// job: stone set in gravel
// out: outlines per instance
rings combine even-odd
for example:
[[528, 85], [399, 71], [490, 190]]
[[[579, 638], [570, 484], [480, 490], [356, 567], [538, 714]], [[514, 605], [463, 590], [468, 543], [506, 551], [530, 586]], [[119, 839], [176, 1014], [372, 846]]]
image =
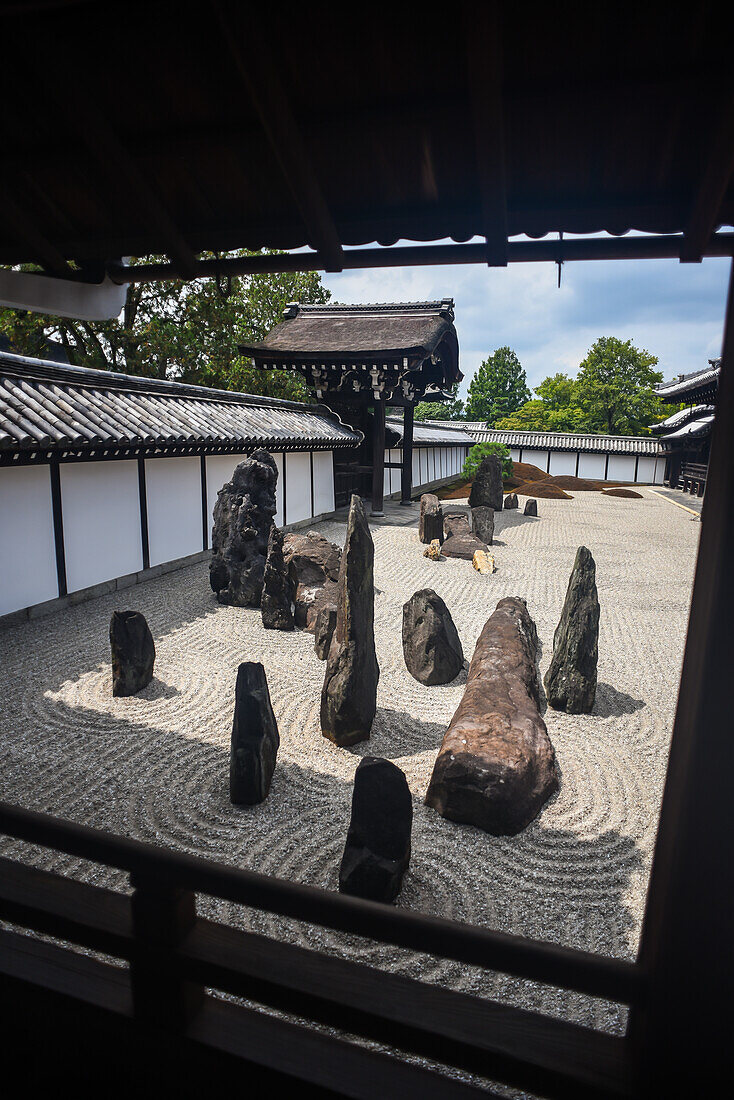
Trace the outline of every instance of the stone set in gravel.
[[504, 509], [507, 510], [518, 509], [518, 499], [516, 493], [508, 493], [504, 500]]
[[277, 479], [277, 467], [275, 461], [267, 451], [260, 449], [235, 467], [231, 480], [220, 489], [214, 509], [214, 523], [212, 539], [212, 557], [210, 565], [210, 584], [220, 603], [237, 606], [260, 607], [270, 530], [276, 510], [275, 490]]
[[109, 632], [112, 666], [113, 697], [127, 697], [135, 694], [147, 686], [152, 680], [155, 657], [155, 647], [152, 635], [145, 617], [141, 613], [133, 611], [114, 611], [111, 618]]
[[354, 744], [369, 737], [376, 710], [379, 669], [375, 650], [374, 627], [374, 545], [361, 497], [352, 494], [345, 543], [339, 572], [336, 628], [331, 642], [321, 700], [321, 729], [324, 736], [342, 746]]
[[544, 681], [548, 702], [552, 708], [574, 714], [591, 713], [595, 701], [597, 682], [598, 636], [600, 610], [595, 579], [595, 562], [589, 550], [582, 545], [577, 552], [560, 619], [554, 635], [552, 659]]
[[339, 874], [339, 892], [385, 903], [393, 902], [400, 893], [403, 877], [409, 865], [411, 851], [412, 801], [406, 777], [396, 765], [385, 759], [368, 756], [362, 759], [355, 772], [350, 822]]
[[469, 504], [471, 508], [482, 506], [487, 506], [496, 511], [502, 510], [503, 504], [503, 494], [502, 465], [500, 457], [496, 455], [488, 455], [481, 462], [474, 477], [469, 498]]
[[319, 661], [327, 659], [336, 624], [337, 612], [336, 607], [324, 606], [318, 611], [314, 631], [314, 649]]
[[487, 545], [471, 533], [469, 517], [465, 512], [457, 514], [449, 514], [444, 517], [444, 526], [445, 540], [442, 547], [442, 553], [447, 557], [458, 558], [471, 561], [476, 550], [487, 551]]
[[482, 542], [488, 546], [492, 545], [494, 534], [495, 521], [493, 508], [486, 506], [479, 506], [471, 508], [471, 525], [473, 534]]
[[428, 544], [437, 539], [442, 542], [444, 537], [443, 526], [443, 510], [438, 498], [435, 494], [423, 494], [420, 499], [419, 534], [420, 543]]
[[283, 554], [283, 534], [274, 524], [270, 531], [261, 602], [261, 614], [264, 628], [290, 631], [294, 629], [292, 586], [288, 567], [285, 562]]
[[245, 662], [238, 667], [230, 755], [230, 800], [237, 805], [255, 805], [265, 800], [269, 793], [280, 742], [278, 728], [271, 702], [264, 668], [261, 663]]
[[535, 499], [527, 499], [524, 508], [524, 515], [527, 516], [538, 517], [537, 500]]
[[469, 670], [466, 690], [446, 732], [432, 774], [425, 801], [445, 817], [458, 822], [475, 825], [494, 835], [514, 835], [526, 827], [538, 814], [546, 802], [558, 789], [559, 783], [554, 751], [538, 708], [539, 699], [537, 669], [538, 635], [523, 598], [510, 597], [500, 600], [479, 637]]
[[288, 533], [284, 539], [284, 557], [289, 569], [295, 604], [295, 620], [297, 625], [311, 632], [315, 630], [318, 614], [323, 607], [337, 608], [337, 586], [342, 550], [315, 531], [307, 533]]
[[408, 670], [415, 679], [426, 685], [446, 684], [452, 681], [464, 666], [464, 655], [458, 633], [450, 613], [443, 599], [430, 589], [423, 589], [416, 592], [403, 606], [402, 637], [404, 659]]

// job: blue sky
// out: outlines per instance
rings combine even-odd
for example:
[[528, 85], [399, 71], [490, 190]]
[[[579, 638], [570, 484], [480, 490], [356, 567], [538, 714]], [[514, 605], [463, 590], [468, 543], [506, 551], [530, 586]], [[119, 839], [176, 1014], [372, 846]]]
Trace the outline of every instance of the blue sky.
[[673, 260], [609, 261], [565, 263], [560, 291], [557, 287], [557, 267], [553, 264], [513, 264], [504, 269], [491, 269], [477, 265], [352, 271], [322, 276], [336, 302], [383, 302], [454, 298], [463, 382], [459, 391], [464, 396], [468, 383], [482, 360], [496, 348], [507, 344], [516, 350], [532, 387], [557, 370], [575, 374], [589, 347], [598, 336], [615, 335], [655, 354], [666, 379], [705, 367], [708, 358], [720, 355], [729, 261], [717, 258], [686, 266]]

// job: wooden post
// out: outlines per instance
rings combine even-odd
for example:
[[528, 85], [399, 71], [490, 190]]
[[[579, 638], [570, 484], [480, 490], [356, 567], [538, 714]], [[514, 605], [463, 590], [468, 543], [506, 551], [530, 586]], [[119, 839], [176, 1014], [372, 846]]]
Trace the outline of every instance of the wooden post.
[[404, 422], [401, 479], [401, 505], [412, 505], [412, 467], [414, 420], [414, 405], [407, 405], [404, 409], [403, 424]]
[[372, 489], [372, 508], [371, 515], [376, 516], [383, 516], [384, 476], [385, 430], [385, 406], [384, 401], [376, 399], [374, 403], [373, 428], [373, 466]]
[[137, 951], [130, 964], [134, 1014], [144, 1024], [177, 1031], [183, 1030], [203, 997], [203, 988], [175, 978], [166, 964], [196, 921], [194, 892], [162, 886], [154, 879], [136, 874], [130, 877], [134, 888], [131, 900], [132, 921]]
[[[731, 782], [734, 771], [734, 738], [732, 734], [731, 643], [734, 612], [734, 467], [729, 452], [734, 434], [734, 267], [729, 289], [719, 391], [699, 549], [680, 690], [638, 961], [650, 980], [646, 1002], [631, 1013], [629, 1033], [642, 1075], [642, 1093], [646, 1096], [680, 1095], [716, 1095], [723, 1072], [730, 1073], [731, 1000], [734, 983], [734, 953], [732, 949], [732, 920], [734, 916], [734, 862], [731, 851], [732, 822]], [[666, 1080], [675, 1082], [675, 1088], [666, 1093]]]

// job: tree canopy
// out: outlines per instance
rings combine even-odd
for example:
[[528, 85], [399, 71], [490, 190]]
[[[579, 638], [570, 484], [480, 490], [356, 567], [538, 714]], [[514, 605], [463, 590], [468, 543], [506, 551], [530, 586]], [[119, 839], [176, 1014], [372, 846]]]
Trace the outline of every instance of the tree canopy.
[[464, 402], [458, 398], [458, 382], [451, 388], [452, 400], [445, 402], [420, 402], [416, 404], [414, 411], [414, 418], [421, 421], [428, 420], [464, 420]]
[[515, 352], [510, 348], [505, 346], [495, 350], [479, 367], [469, 386], [465, 415], [466, 420], [486, 421], [489, 427], [494, 427], [498, 420], [515, 412], [530, 398], [530, 391], [527, 386], [526, 375]]
[[18, 353], [43, 357], [51, 340], [61, 344], [73, 364], [272, 396], [307, 400], [309, 395], [302, 379], [280, 371], [260, 371], [237, 353], [237, 343], [261, 340], [280, 319], [287, 302], [325, 303], [331, 295], [316, 272], [236, 276], [229, 285], [220, 287], [215, 280], [200, 280], [189, 283], [177, 281], [129, 285], [122, 315], [113, 321], [89, 322], [7, 309], [0, 309], [0, 331]]

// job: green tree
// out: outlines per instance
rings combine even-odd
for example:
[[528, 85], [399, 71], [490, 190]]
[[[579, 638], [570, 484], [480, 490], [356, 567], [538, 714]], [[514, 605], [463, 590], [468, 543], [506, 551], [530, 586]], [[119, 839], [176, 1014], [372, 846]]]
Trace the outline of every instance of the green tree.
[[527, 386], [526, 375], [515, 352], [509, 346], [496, 349], [479, 367], [469, 386], [465, 415], [466, 420], [486, 421], [491, 428], [498, 420], [511, 414], [521, 407], [530, 397], [530, 391]]
[[513, 475], [513, 463], [510, 451], [508, 447], [498, 442], [481, 442], [471, 448], [466, 458], [462, 474], [466, 478], [473, 478], [483, 458], [494, 454], [499, 455], [502, 461], [502, 471], [504, 479]]
[[654, 390], [655, 384], [662, 381], [662, 373], [654, 370], [659, 360], [645, 350], [636, 349], [630, 340], [623, 341], [615, 337], [601, 337], [593, 344], [580, 368], [575, 385], [575, 398], [584, 414], [589, 431], [610, 434], [634, 435], [648, 432], [650, 424], [660, 418], [662, 403]]
[[[309, 399], [304, 380], [281, 371], [258, 371], [236, 351], [238, 343], [261, 340], [280, 319], [287, 302], [324, 303], [330, 296], [316, 272], [244, 276], [233, 278], [228, 286], [219, 286], [215, 280], [179, 281], [129, 285], [121, 317], [108, 321], [95, 323], [5, 309], [0, 311], [0, 330], [19, 353], [42, 357], [50, 341], [61, 343], [73, 364], [273, 396]], [[231, 255], [243, 256], [249, 253], [238, 252]]]
[[464, 402], [458, 398], [458, 382], [449, 390], [453, 398], [446, 402], [420, 402], [416, 404], [414, 411], [414, 418], [421, 421], [428, 420], [464, 420]]
[[538, 395], [536, 399], [528, 401], [509, 417], [504, 418], [497, 423], [498, 428], [513, 430], [527, 430], [561, 432], [575, 432], [588, 430], [584, 411], [578, 404], [575, 380], [562, 373], [558, 373], [544, 380], [534, 391]]

